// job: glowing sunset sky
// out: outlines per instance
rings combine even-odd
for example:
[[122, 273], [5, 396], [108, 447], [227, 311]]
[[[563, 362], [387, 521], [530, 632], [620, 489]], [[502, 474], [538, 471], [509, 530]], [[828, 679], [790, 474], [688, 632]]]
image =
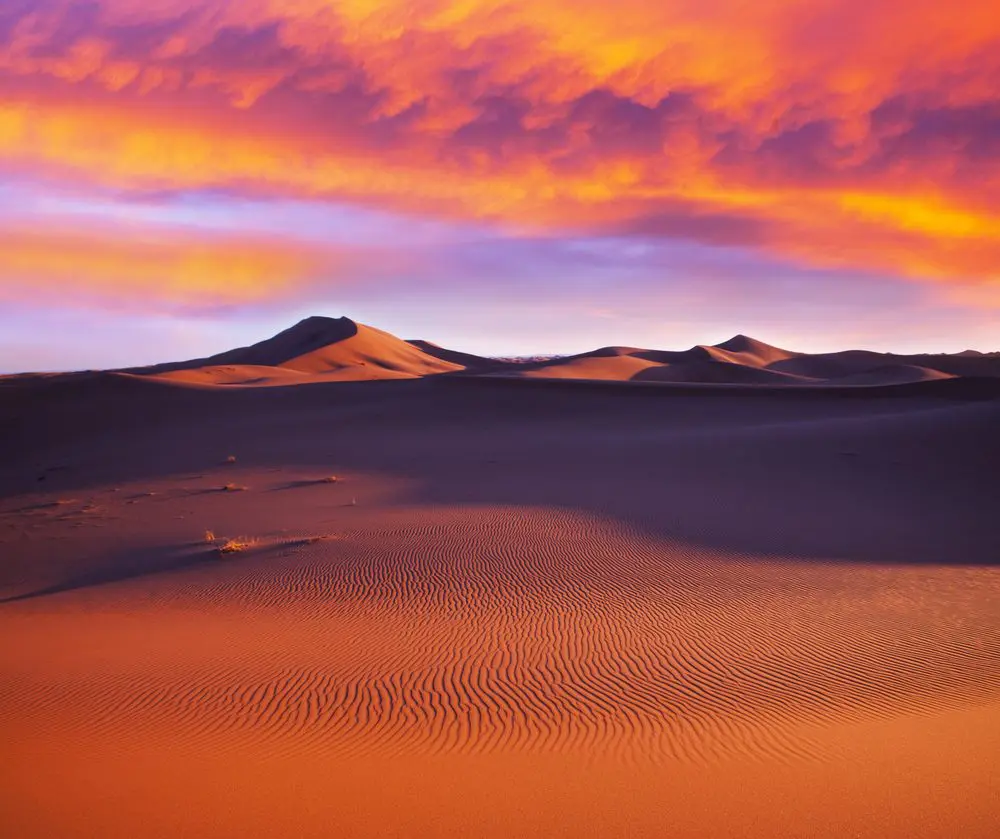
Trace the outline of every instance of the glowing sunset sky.
[[995, 0], [294, 0], [2, 0], [0, 15], [0, 371], [122, 365], [201, 355], [263, 338], [307, 314], [349, 315], [393, 332], [483, 353], [571, 352], [613, 343], [679, 348], [744, 332], [795, 349], [1000, 350], [1000, 11]]

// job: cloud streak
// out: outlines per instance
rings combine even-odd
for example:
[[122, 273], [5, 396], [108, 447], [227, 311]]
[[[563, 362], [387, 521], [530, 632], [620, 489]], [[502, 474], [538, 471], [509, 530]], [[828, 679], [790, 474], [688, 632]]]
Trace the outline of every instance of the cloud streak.
[[[130, 192], [220, 190], [247, 195], [345, 201], [418, 215], [501, 224], [531, 233], [659, 237], [759, 249], [803, 265], [880, 271], [942, 283], [982, 305], [995, 305], [1000, 257], [1000, 21], [993, 0], [882, 0], [833, 0], [806, 4], [793, 0], [621, 0], [613, 5], [595, 0], [385, 0], [293, 0], [11, 0], [0, 12], [0, 163], [9, 170]], [[286, 270], [268, 267], [239, 285], [247, 296]], [[248, 262], [272, 267], [287, 257], [269, 252]], [[202, 280], [207, 293], [219, 293], [205, 270]]]
[[350, 249], [326, 249], [306, 243], [258, 236], [210, 235], [188, 229], [155, 225], [131, 226], [96, 224], [81, 225], [76, 219], [64, 226], [50, 222], [43, 227], [9, 224], [0, 229], [0, 300], [38, 303], [46, 299], [50, 305], [78, 304], [125, 311], [198, 311], [253, 304], [302, 295], [305, 289], [321, 280], [325, 285], [348, 282], [361, 264], [371, 264], [370, 256]]

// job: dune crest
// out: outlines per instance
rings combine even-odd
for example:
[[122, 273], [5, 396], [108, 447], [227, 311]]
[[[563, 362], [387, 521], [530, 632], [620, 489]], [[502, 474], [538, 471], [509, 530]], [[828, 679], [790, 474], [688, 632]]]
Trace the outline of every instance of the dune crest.
[[503, 371], [503, 375], [537, 379], [572, 379], [647, 383], [746, 386], [795, 386], [876, 387], [925, 382], [959, 377], [1000, 378], [1000, 356], [966, 352], [953, 355], [899, 355], [856, 350], [833, 353], [811, 354], [783, 349], [745, 335], [740, 334], [719, 344], [695, 346], [687, 350], [675, 351], [613, 346], [571, 356], [553, 358], [518, 369]]
[[305, 319], [272, 337], [247, 347], [227, 351], [207, 358], [135, 371], [175, 381], [203, 384], [271, 385], [296, 383], [305, 379], [352, 381], [382, 379], [404, 379], [462, 370], [463, 366], [433, 355], [388, 333], [344, 317], [336, 318], [314, 316]]
[[743, 387], [825, 386], [851, 388], [912, 385], [952, 378], [1000, 379], [1000, 354], [968, 351], [951, 355], [903, 355], [857, 350], [817, 354], [790, 351], [740, 333], [715, 345], [696, 345], [685, 350], [665, 350], [613, 345], [578, 354], [527, 359], [485, 357], [444, 347], [426, 340], [405, 341], [389, 333], [347, 318], [312, 316], [258, 343], [204, 358], [119, 371], [182, 385], [215, 386], [273, 386], [317, 382], [411, 379], [450, 373], [468, 377], [571, 380], [650, 384]]
[[726, 341], [706, 348], [717, 360], [725, 360], [750, 366], [765, 367], [782, 360], [797, 357], [803, 354], [779, 348], [742, 334], [739, 334]]

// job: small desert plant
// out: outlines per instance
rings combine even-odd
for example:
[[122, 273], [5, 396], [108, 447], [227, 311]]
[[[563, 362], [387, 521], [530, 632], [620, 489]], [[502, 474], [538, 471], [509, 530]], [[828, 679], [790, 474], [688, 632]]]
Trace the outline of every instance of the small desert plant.
[[208, 544], [214, 544], [216, 541], [216, 537], [213, 531], [209, 529], [207, 529], [204, 534], [204, 542]]
[[337, 475], [332, 475], [326, 477], [322, 479], [322, 482], [327, 483], [337, 483], [339, 479]]
[[257, 540], [245, 537], [229, 538], [216, 548], [217, 553], [221, 555], [226, 555], [245, 551], [253, 547], [257, 544]]
[[237, 459], [235, 455], [228, 455], [225, 460], [224, 463], [229, 464], [233, 464], [237, 462]]
[[227, 492], [236, 492], [245, 491], [248, 489], [246, 486], [238, 485], [234, 483], [227, 483], [222, 487], [222, 491]]

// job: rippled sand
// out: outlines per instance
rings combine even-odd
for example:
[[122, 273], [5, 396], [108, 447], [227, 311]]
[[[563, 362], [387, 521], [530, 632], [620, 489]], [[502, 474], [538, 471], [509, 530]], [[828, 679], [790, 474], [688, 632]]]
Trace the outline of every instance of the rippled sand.
[[[1000, 564], [1000, 543], [989, 517], [1000, 404], [917, 399], [822, 400], [623, 396], [590, 392], [492, 391], [386, 384], [218, 394], [157, 385], [92, 385], [109, 412], [56, 439], [47, 427], [5, 467], [0, 522], [3, 581], [0, 718], [12, 758], [4, 765], [3, 808], [16, 836], [607, 836], [994, 836], [1000, 813], [993, 785], [1000, 746]], [[253, 540], [249, 550], [222, 557], [204, 536]], [[63, 409], [58, 388], [42, 404]]]

